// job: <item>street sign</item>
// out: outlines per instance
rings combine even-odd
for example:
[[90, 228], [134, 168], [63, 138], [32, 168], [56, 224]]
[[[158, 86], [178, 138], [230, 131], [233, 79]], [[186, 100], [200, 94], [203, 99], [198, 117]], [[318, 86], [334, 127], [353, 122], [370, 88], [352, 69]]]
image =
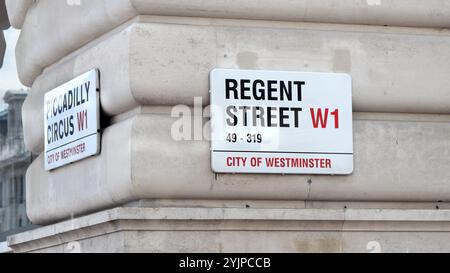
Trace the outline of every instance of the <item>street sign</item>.
[[100, 151], [100, 133], [99, 78], [99, 71], [94, 69], [46, 93], [44, 100], [45, 157], [45, 169], [49, 171], [73, 162], [98, 154]]
[[218, 173], [261, 173], [284, 174], [352, 174], [353, 168], [352, 90], [351, 78], [348, 74], [299, 72], [216, 69], [211, 72], [211, 112], [212, 170]]

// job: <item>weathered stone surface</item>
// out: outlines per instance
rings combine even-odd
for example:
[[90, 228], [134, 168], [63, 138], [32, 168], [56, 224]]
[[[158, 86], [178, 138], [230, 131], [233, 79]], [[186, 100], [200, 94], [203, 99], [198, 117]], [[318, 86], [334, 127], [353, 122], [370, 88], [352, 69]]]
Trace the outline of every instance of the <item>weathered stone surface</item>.
[[71, 214], [80, 215], [103, 208], [118, 206], [137, 199], [156, 199], [281, 200], [384, 201], [424, 201], [428, 202], [449, 201], [450, 191], [447, 182], [450, 175], [450, 145], [448, 138], [450, 131], [449, 116], [357, 114], [355, 120], [355, 173], [350, 176], [305, 176], [289, 175], [283, 176], [214, 174], [210, 167], [210, 144], [206, 141], [174, 141], [171, 136], [172, 118], [161, 110], [143, 109], [144, 112], [108, 127], [103, 134], [101, 155], [49, 172], [44, 171], [42, 155], [35, 161], [27, 172], [27, 191], [28, 215], [34, 224], [43, 224], [70, 217]]
[[10, 237], [7, 244], [16, 252], [200, 252], [248, 252], [252, 253], [275, 252], [449, 252], [450, 248], [446, 242], [450, 237], [450, 210], [348, 209], [242, 208], [192, 207], [188, 208], [172, 207], [123, 207], [109, 210], [45, 227]]
[[23, 25], [28, 9], [35, 1], [33, 0], [5, 0], [9, 18], [11, 24], [14, 28], [21, 29]]
[[67, 81], [93, 68], [99, 68], [101, 73], [101, 101], [103, 110], [109, 115], [116, 115], [130, 110], [140, 105], [175, 105], [180, 104], [193, 105], [195, 95], [202, 97], [205, 105], [209, 104], [209, 72], [215, 68], [263, 69], [326, 72], [346, 72], [352, 74], [354, 111], [429, 113], [450, 113], [450, 43], [450, 36], [447, 31], [390, 29], [323, 25], [319, 26], [297, 23], [261, 23], [247, 22], [247, 28], [241, 22], [217, 20], [213, 22], [197, 19], [174, 20], [148, 17], [120, 27], [94, 43], [88, 45], [48, 68], [36, 79], [24, 107], [24, 126], [27, 148], [35, 152], [42, 152], [44, 145], [43, 137], [44, 133], [43, 124], [35, 122], [35, 116], [43, 116], [43, 97], [46, 92]]
[[[269, 20], [361, 24], [426, 27], [450, 27], [450, 0], [435, 0], [426, 2], [419, 0], [382, 0], [352, 0], [339, 3], [333, 0], [302, 0], [296, 1], [284, 0], [275, 2], [268, 0], [261, 1], [251, 0], [245, 0], [229, 2], [198, 0], [193, 1], [133, 0], [100, 0], [80, 1], [80, 5], [69, 5], [68, 1], [48, 0], [41, 0], [30, 6], [30, 2], [21, 0], [18, 4], [11, 0], [8, 4], [15, 26], [21, 26], [25, 12], [28, 8], [27, 18], [23, 24], [23, 32], [17, 47], [18, 57], [19, 76], [23, 84], [31, 86], [35, 78], [41, 73], [42, 69], [55, 62], [84, 44], [97, 38], [109, 30], [139, 14], [217, 18]], [[64, 28], [59, 27], [64, 24]]]

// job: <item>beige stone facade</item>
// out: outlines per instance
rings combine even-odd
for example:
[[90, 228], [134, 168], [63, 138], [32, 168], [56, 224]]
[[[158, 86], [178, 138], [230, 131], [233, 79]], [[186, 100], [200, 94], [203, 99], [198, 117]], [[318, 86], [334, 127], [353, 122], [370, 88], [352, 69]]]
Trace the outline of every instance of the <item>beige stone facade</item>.
[[[377, 241], [385, 251], [447, 251], [450, 247], [439, 239], [447, 236], [450, 167], [450, 31], [450, 1], [390, 0], [376, 1], [360, 0], [236, 1], [90, 0], [71, 1], [49, 0], [6, 0], [11, 25], [23, 29], [16, 49], [19, 77], [31, 89], [23, 107], [25, 144], [29, 150], [41, 154], [27, 170], [27, 213], [34, 224], [55, 226], [10, 238], [10, 246], [18, 251], [63, 251], [66, 243], [77, 240], [85, 251], [277, 251], [286, 252], [305, 251], [364, 252], [368, 242]], [[210, 165], [210, 145], [208, 141], [175, 141], [171, 135], [171, 128], [176, 119], [171, 116], [172, 107], [181, 104], [194, 107], [194, 97], [202, 97], [203, 107], [209, 104], [209, 72], [215, 68], [251, 69], [349, 73], [353, 79], [355, 171], [351, 176], [331, 176], [214, 174]], [[101, 74], [102, 154], [50, 172], [43, 170], [44, 128], [36, 119], [43, 116], [43, 98], [46, 92], [93, 68], [98, 68]], [[124, 210], [100, 211], [122, 206], [131, 206], [127, 213], [140, 215], [135, 219], [128, 214], [107, 218], [101, 217]], [[227, 244], [229, 236], [242, 237], [242, 244]], [[159, 208], [179, 210], [180, 214], [155, 213]], [[188, 210], [196, 220], [191, 222], [182, 215], [190, 206], [198, 209]], [[212, 243], [199, 244], [198, 237], [209, 235]], [[182, 233], [169, 222], [181, 218]], [[80, 224], [80, 231], [65, 229], [69, 223]], [[164, 232], [154, 232], [155, 222], [164, 226]], [[253, 216], [265, 228], [262, 232], [253, 221]], [[106, 233], [101, 232], [103, 225], [113, 228]], [[64, 239], [52, 231], [61, 228]], [[55, 224], [73, 217], [83, 218]], [[424, 232], [422, 239], [416, 237], [416, 232]], [[145, 205], [128, 205], [139, 200]], [[185, 238], [176, 245], [175, 238]], [[283, 219], [291, 212], [294, 218]], [[111, 244], [118, 239], [122, 244]], [[205, 225], [214, 231], [205, 231]]]

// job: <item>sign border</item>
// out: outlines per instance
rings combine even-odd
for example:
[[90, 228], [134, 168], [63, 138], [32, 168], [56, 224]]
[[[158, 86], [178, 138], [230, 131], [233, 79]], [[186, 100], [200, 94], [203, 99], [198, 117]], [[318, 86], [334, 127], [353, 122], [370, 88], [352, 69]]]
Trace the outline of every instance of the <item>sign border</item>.
[[[60, 146], [47, 151], [46, 146], [47, 146], [47, 142], [45, 138], [46, 134], [46, 126], [45, 111], [44, 114], [44, 139], [45, 143], [44, 148], [44, 167], [45, 171], [50, 172], [54, 171], [58, 169], [78, 162], [98, 155], [101, 153], [101, 135], [102, 137], [101, 128], [101, 80], [101, 76], [100, 69], [96, 68], [93, 68], [72, 78], [71, 80], [67, 81], [48, 91], [44, 95], [43, 99], [44, 111], [45, 109], [45, 98], [47, 94], [76, 79], [86, 74], [93, 72], [95, 73], [96, 81], [96, 86], [95, 90], [96, 94], [96, 110], [97, 128], [96, 133], [91, 134], [72, 141]], [[74, 161], [68, 162], [56, 167], [50, 168], [47, 167], [47, 152], [63, 147], [69, 144], [74, 143], [83, 139], [88, 138], [93, 136], [96, 135], [97, 148], [95, 153], [91, 155], [86, 156]]]
[[[267, 175], [315, 175], [332, 176], [348, 176], [353, 174], [355, 169], [354, 158], [354, 130], [353, 99], [350, 102], [352, 117], [351, 132], [352, 130], [352, 153], [333, 153], [301, 152], [256, 151], [243, 151], [213, 150], [213, 129], [210, 130], [210, 140], [211, 138], [210, 152], [211, 160], [210, 158], [211, 170], [217, 174], [227, 174], [260, 175], [264, 174]], [[280, 172], [264, 172], [258, 171], [254, 172], [250, 171], [228, 172], [222, 171], [218, 171], [214, 169], [214, 153], [220, 153], [220, 152], [250, 153], [271, 154], [269, 153], [278, 154], [300, 154], [323, 155], [327, 154], [346, 155], [352, 155], [352, 163], [351, 170], [347, 172], [337, 173], [318, 173], [308, 172], [302, 173]], [[217, 72], [226, 70], [233, 71], [258, 72], [273, 72], [280, 73], [284, 72], [291, 73], [299, 73], [343, 75], [349, 78], [351, 89], [351, 98], [353, 98], [353, 82], [352, 77], [349, 73], [335, 72], [321, 72], [301, 71], [285, 70], [241, 69], [219, 68], [214, 68], [209, 75], [209, 85], [210, 105], [213, 105], [213, 98], [212, 94], [213, 90], [213, 74]], [[212, 126], [212, 118], [210, 119], [211, 124]]]

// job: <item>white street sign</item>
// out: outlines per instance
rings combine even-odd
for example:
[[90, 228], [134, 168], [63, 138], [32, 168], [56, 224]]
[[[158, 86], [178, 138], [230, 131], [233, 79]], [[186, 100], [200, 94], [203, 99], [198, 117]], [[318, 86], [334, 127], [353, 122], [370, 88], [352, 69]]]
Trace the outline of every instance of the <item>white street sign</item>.
[[45, 169], [49, 171], [73, 162], [98, 154], [100, 151], [100, 135], [99, 80], [99, 71], [94, 69], [46, 93], [44, 100], [45, 156]]
[[335, 73], [324, 73], [214, 69], [210, 75], [211, 84], [212, 170], [219, 173], [262, 173], [285, 174], [352, 174], [353, 168], [352, 88], [350, 75]]

